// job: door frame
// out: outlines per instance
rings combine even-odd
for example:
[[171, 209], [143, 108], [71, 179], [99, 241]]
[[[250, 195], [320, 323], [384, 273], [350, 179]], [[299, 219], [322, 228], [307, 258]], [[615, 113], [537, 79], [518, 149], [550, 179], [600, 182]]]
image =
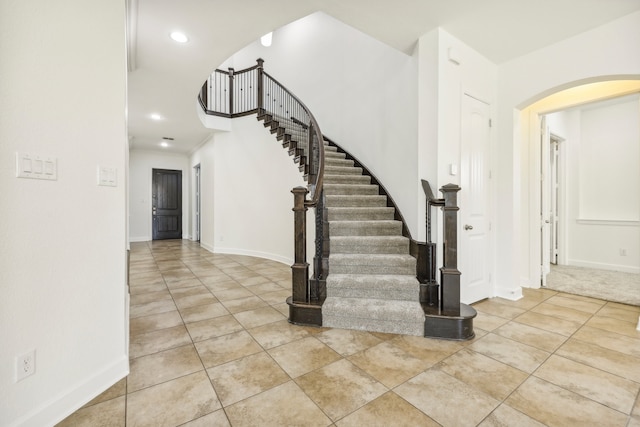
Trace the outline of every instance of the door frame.
[[155, 176], [156, 172], [167, 172], [176, 173], [179, 177], [179, 184], [177, 188], [179, 199], [178, 208], [179, 212], [178, 217], [178, 222], [180, 238], [181, 240], [184, 236], [184, 230], [183, 226], [184, 218], [184, 211], [183, 207], [184, 197], [184, 171], [180, 169], [152, 168], [151, 175], [151, 240], [163, 240], [169, 238], [158, 238], [156, 234], [155, 211], [156, 207], [156, 203], [154, 199], [155, 195]]
[[532, 218], [530, 222], [531, 238], [531, 255], [530, 267], [532, 272], [536, 272], [531, 279], [536, 281], [530, 285], [533, 287], [546, 286], [546, 276], [550, 271], [552, 219], [550, 215], [552, 202], [551, 184], [551, 152], [552, 140], [557, 144], [558, 150], [557, 179], [558, 183], [557, 218], [557, 240], [558, 252], [557, 263], [562, 265], [567, 263], [567, 219], [566, 182], [566, 160], [564, 138], [551, 131], [545, 119], [547, 113], [532, 112], [530, 128], [532, 132], [530, 141], [535, 142], [530, 148], [530, 187], [531, 195], [530, 199]]
[[199, 163], [193, 167], [194, 171], [194, 221], [193, 240], [199, 243], [201, 239], [202, 230], [201, 229], [201, 211], [202, 207], [201, 198], [201, 164]]

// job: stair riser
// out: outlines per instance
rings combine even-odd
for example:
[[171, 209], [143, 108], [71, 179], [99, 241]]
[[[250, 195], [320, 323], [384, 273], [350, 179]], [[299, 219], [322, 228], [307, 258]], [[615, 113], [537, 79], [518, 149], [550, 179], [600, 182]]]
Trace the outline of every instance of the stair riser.
[[394, 220], [394, 212], [392, 208], [366, 208], [362, 209], [358, 208], [330, 208], [328, 211], [328, 221], [363, 221], [386, 220]]
[[362, 175], [362, 168], [349, 167], [345, 167], [331, 166], [325, 165], [325, 174], [344, 175]]
[[364, 319], [349, 317], [340, 317], [323, 314], [323, 327], [379, 332], [383, 333], [400, 334], [418, 336], [424, 336], [424, 322], [400, 322], [396, 320], [389, 321], [370, 319]]
[[327, 166], [348, 167], [354, 167], [354, 163], [353, 160], [340, 159], [331, 157], [327, 157], [329, 158], [325, 158], [325, 165]]
[[353, 221], [347, 221], [329, 222], [329, 232], [331, 237], [340, 236], [396, 236], [401, 235], [402, 225], [399, 221], [387, 222], [387, 221], [379, 223], [378, 221], [367, 222]]
[[408, 253], [409, 247], [409, 243], [377, 244], [367, 244], [363, 243], [349, 244], [338, 244], [332, 241], [330, 244], [331, 252], [337, 254], [404, 254]]
[[324, 184], [344, 184], [365, 185], [370, 184], [371, 178], [367, 176], [359, 175], [330, 175], [324, 174]]
[[325, 159], [330, 159], [328, 158], [334, 159], [345, 160], [346, 156], [344, 153], [339, 153], [335, 151], [329, 151], [325, 150]]
[[368, 196], [364, 197], [352, 196], [354, 197], [334, 195], [335, 196], [326, 196], [326, 206], [329, 207], [386, 207], [386, 196]]
[[324, 187], [325, 195], [378, 195], [378, 186], [372, 185], [362, 185], [340, 184], [331, 184], [327, 183]]
[[340, 274], [387, 274], [410, 275], [414, 275], [415, 277], [416, 271], [415, 265], [413, 268], [404, 266], [392, 265], [384, 266], [386, 265], [377, 265], [373, 266], [369, 265], [335, 265], [331, 264], [330, 269], [331, 273]]
[[333, 289], [327, 287], [327, 297], [348, 298], [371, 298], [388, 300], [409, 301], [417, 301], [419, 298], [419, 289], [411, 290], [404, 289], [402, 290], [373, 290], [365, 288], [355, 288]]

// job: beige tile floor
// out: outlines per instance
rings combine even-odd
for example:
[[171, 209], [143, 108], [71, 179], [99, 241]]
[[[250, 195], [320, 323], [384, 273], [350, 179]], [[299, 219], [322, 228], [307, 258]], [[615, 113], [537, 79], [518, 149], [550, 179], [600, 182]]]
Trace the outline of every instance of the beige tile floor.
[[131, 303], [131, 374], [62, 422], [59, 426], [405, 426], [619, 426], [640, 427], [640, 332], [635, 330], [640, 308], [547, 290], [524, 290], [524, 298], [514, 302], [498, 298], [476, 303], [475, 340], [460, 342], [345, 330], [294, 326], [287, 323], [285, 298], [290, 294], [290, 268], [277, 262], [245, 256], [213, 254], [186, 240], [132, 244], [130, 277]]

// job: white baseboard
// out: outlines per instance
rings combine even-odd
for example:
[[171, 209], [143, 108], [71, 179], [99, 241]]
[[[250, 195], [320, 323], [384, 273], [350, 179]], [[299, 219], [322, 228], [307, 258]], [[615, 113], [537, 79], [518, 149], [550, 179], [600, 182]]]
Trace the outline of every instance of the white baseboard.
[[129, 374], [129, 361], [127, 356], [124, 355], [100, 372], [88, 378], [84, 381], [62, 392], [58, 395], [39, 407], [34, 409], [15, 421], [9, 426], [32, 427], [52, 426], [58, 423], [76, 411], [120, 380]]
[[522, 291], [522, 287], [519, 286], [514, 288], [496, 288], [495, 291], [496, 296], [505, 299], [515, 301], [521, 299], [523, 296]]
[[602, 263], [587, 261], [571, 259], [567, 262], [569, 266], [583, 267], [588, 268], [606, 270], [623, 272], [636, 274], [640, 274], [640, 267], [629, 266], [612, 264]]
[[293, 259], [276, 254], [269, 253], [236, 248], [220, 247], [212, 247], [201, 242], [201, 247], [202, 247], [213, 253], [219, 254], [223, 254], [240, 255], [250, 256], [272, 260], [278, 262], [289, 265], [293, 264]]
[[206, 243], [204, 243], [201, 239], [200, 246], [203, 248], [212, 253], [215, 253], [214, 248], [214, 247]]

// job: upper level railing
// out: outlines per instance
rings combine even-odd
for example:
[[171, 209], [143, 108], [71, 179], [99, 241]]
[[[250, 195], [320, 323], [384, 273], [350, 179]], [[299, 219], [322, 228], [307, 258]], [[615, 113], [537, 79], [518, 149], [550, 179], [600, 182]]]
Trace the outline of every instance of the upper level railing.
[[307, 207], [314, 207], [318, 204], [322, 191], [324, 163], [323, 136], [316, 120], [304, 103], [264, 70], [264, 63], [263, 59], [258, 59], [255, 66], [238, 71], [230, 67], [228, 71], [220, 70], [215, 70], [201, 88], [198, 98], [201, 106], [207, 114], [230, 118], [253, 114], [268, 114], [279, 120], [304, 129], [308, 136], [307, 141], [297, 141], [301, 146], [308, 169], [309, 199], [304, 202]]

